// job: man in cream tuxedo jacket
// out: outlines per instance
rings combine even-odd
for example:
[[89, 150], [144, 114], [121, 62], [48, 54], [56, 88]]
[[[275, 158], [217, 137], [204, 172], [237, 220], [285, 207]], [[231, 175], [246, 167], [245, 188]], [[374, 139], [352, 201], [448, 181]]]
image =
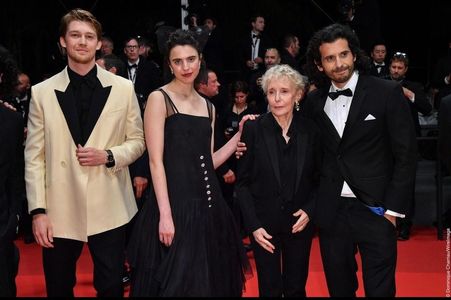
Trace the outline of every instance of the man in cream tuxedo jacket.
[[125, 226], [132, 218], [137, 210], [129, 173], [128, 166], [142, 155], [145, 148], [141, 116], [133, 85], [130, 81], [107, 72], [95, 64], [95, 53], [101, 46], [101, 25], [91, 13], [76, 8], [64, 16], [61, 21], [60, 43], [67, 52], [68, 65], [62, 72], [33, 87], [28, 124], [28, 134], [25, 151], [26, 167], [25, 175], [29, 210], [33, 217], [33, 232], [37, 241], [43, 248], [43, 261], [48, 296], [72, 296], [76, 280], [75, 276], [76, 264], [83, 246], [86, 241], [94, 261], [94, 285], [99, 296], [123, 296], [122, 277], [125, 240]]

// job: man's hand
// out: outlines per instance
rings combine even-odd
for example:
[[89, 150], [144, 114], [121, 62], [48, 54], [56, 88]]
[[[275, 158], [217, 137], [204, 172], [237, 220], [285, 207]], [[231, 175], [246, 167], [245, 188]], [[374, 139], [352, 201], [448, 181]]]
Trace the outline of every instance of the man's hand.
[[33, 216], [32, 227], [33, 232], [36, 242], [41, 246], [47, 248], [53, 248], [53, 230], [52, 225], [47, 215], [45, 214], [37, 214]]
[[244, 153], [247, 149], [246, 144], [243, 142], [238, 142], [237, 144], [237, 148], [235, 154], [236, 158], [239, 159], [240, 157], [244, 155]]
[[402, 87], [403, 91], [405, 97], [409, 99], [409, 100], [413, 102], [412, 99], [414, 99], [415, 95], [415, 93], [408, 89], [404, 87]]
[[388, 214], [384, 214], [384, 217], [392, 223], [394, 227], [395, 226], [396, 228], [396, 217]]
[[227, 173], [223, 175], [223, 180], [224, 178], [225, 183], [232, 184], [235, 182], [236, 178], [235, 173], [230, 169], [226, 172]]
[[105, 150], [101, 150], [90, 147], [83, 147], [79, 144], [78, 147], [76, 151], [76, 155], [80, 165], [83, 166], [96, 166], [105, 165], [107, 161], [107, 153]]
[[17, 111], [17, 109], [9, 103], [5, 101], [1, 100], [0, 99], [0, 104], [13, 111]]
[[135, 196], [137, 199], [141, 198], [144, 191], [147, 188], [148, 184], [148, 179], [144, 177], [137, 176], [133, 178], [133, 185], [135, 188]]

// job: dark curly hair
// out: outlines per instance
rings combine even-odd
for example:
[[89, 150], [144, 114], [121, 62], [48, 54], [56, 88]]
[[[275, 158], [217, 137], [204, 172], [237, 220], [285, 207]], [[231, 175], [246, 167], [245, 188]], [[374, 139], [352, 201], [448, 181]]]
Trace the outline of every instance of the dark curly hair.
[[7, 49], [0, 45], [0, 72], [1, 76], [0, 85], [0, 100], [5, 97], [11, 96], [18, 82], [18, 75], [19, 71], [16, 62], [13, 57]]
[[356, 58], [354, 65], [355, 70], [358, 70], [360, 74], [368, 73], [370, 64], [370, 59], [360, 47], [360, 43], [356, 34], [348, 26], [336, 23], [328, 26], [316, 32], [309, 42], [306, 55], [307, 62], [306, 67], [310, 81], [318, 87], [324, 87], [330, 85], [330, 79], [322, 72], [318, 69], [317, 65], [321, 65], [321, 59], [320, 46], [325, 43], [332, 43], [339, 39], [343, 39], [347, 40], [350, 49], [352, 53]]

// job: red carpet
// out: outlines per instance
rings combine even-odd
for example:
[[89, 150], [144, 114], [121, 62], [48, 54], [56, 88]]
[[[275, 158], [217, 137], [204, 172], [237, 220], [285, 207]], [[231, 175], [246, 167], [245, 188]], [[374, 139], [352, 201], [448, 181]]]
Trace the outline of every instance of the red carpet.
[[[410, 241], [398, 242], [397, 292], [397, 297], [445, 297], [447, 285], [447, 270], [451, 270], [450, 246], [447, 242], [437, 240], [435, 228], [414, 228]], [[41, 297], [46, 295], [42, 268], [41, 249], [35, 244], [25, 244], [20, 239], [16, 242], [20, 250], [21, 258], [18, 276], [16, 282], [19, 297]], [[307, 295], [311, 297], [323, 297], [328, 295], [319, 252], [318, 241], [316, 237], [313, 242], [309, 276], [307, 286]], [[95, 291], [92, 286], [92, 265], [89, 253], [85, 246], [78, 264], [77, 276], [78, 280], [75, 292], [76, 297], [85, 297], [95, 296]], [[257, 277], [255, 270], [254, 277], [247, 282], [245, 296], [250, 297], [258, 296]], [[363, 288], [359, 287], [358, 296], [363, 296]], [[359, 282], [361, 283], [361, 276], [359, 272]], [[255, 268], [253, 258], [251, 262]], [[448, 289], [450, 284], [448, 277]]]

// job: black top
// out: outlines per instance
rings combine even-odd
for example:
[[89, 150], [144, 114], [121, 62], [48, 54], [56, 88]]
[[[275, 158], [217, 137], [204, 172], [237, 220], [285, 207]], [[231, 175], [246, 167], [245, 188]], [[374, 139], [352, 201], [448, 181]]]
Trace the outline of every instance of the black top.
[[[79, 124], [86, 124], [89, 113], [93, 99], [93, 93], [96, 87], [101, 87], [101, 84], [97, 77], [97, 69], [95, 66], [84, 76], [80, 75], [75, 72], [68, 67], [67, 67], [70, 83], [68, 87], [69, 91], [73, 93], [73, 95], [76, 100], [75, 102], [77, 113], [79, 120]], [[84, 145], [89, 137], [90, 132], [86, 132], [85, 127], [81, 125], [81, 137]]]

